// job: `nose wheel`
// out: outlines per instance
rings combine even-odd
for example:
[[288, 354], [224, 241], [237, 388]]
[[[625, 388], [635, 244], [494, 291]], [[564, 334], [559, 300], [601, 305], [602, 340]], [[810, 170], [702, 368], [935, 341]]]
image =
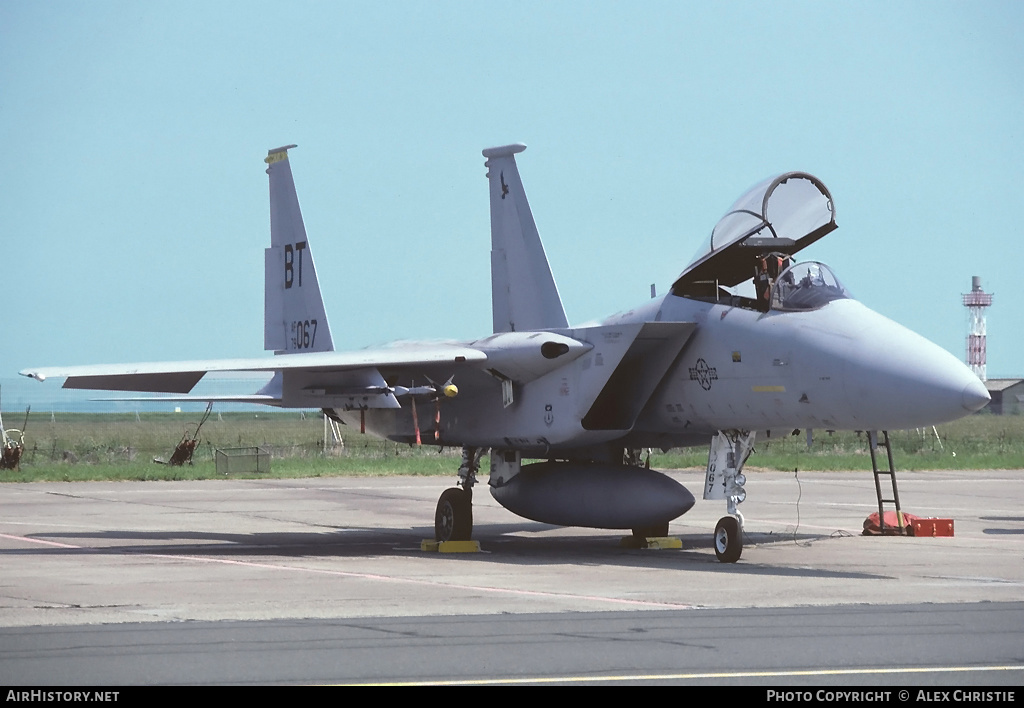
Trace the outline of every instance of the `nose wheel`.
[[739, 520], [733, 516], [727, 516], [720, 519], [716, 526], [714, 537], [714, 544], [716, 556], [720, 562], [729, 563], [736, 562], [740, 557], [742, 550], [742, 543], [741, 526]]

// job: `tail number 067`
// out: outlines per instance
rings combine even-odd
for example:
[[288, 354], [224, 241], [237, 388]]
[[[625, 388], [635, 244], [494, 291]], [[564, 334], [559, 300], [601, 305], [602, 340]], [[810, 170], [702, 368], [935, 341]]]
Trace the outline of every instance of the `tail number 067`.
[[292, 349], [307, 349], [314, 346], [317, 327], [317, 319], [312, 320], [294, 321], [290, 324], [291, 334], [290, 341], [292, 345]]

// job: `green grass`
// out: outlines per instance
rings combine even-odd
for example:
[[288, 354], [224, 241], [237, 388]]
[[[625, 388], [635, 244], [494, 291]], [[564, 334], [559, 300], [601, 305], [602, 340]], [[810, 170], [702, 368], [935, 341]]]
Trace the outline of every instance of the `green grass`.
[[[168, 458], [184, 434], [192, 435], [200, 414], [78, 414], [31, 414], [26, 429], [26, 448], [19, 471], [0, 471], [1, 481], [178, 480], [218, 478], [214, 462], [215, 449], [260, 446], [272, 453], [272, 477], [303, 477], [355, 475], [455, 475], [462, 451], [410, 446], [375, 439], [342, 425], [345, 447], [323, 447], [323, 420], [317, 413], [216, 413], [202, 428], [193, 466], [173, 467], [153, 463], [153, 457]], [[891, 432], [897, 469], [1024, 469], [1024, 416], [998, 416], [979, 414], [937, 428], [938, 439], [931, 429]], [[799, 435], [758, 441], [746, 469], [800, 470], [871, 470], [865, 433], [815, 431], [813, 445], [808, 449], [803, 431]], [[704, 468], [707, 456], [706, 448], [695, 448], [652, 454], [651, 465], [658, 469]]]
[[[202, 427], [191, 466], [174, 467], [153, 463], [153, 458], [168, 459], [184, 435], [193, 436], [201, 414], [96, 414], [32, 414], [26, 427], [26, 448], [18, 471], [0, 471], [0, 481], [177, 480], [218, 478], [214, 460], [215, 450], [259, 446], [272, 454], [271, 477], [303, 477], [336, 475], [453, 474], [459, 465], [461, 450], [443, 450], [426, 446], [417, 448], [376, 439], [343, 426], [344, 446], [331, 446], [325, 451], [323, 443], [324, 421], [318, 414], [272, 413], [216, 413]], [[235, 474], [231, 476], [266, 476]]]
[[[955, 422], [927, 429], [891, 431], [890, 437], [897, 469], [914, 470], [943, 469], [1024, 469], [1024, 416], [996, 416], [988, 414], [976, 414]], [[801, 430], [797, 436], [758, 440], [747, 464], [747, 469], [792, 470], [835, 470], [870, 471], [871, 465], [867, 434], [851, 432], [815, 430], [812, 445], [808, 449], [805, 431]], [[652, 456], [652, 466], [662, 468], [703, 467], [706, 462], [706, 451], [683, 450]], [[879, 464], [884, 467], [887, 463], [884, 450], [879, 450]]]

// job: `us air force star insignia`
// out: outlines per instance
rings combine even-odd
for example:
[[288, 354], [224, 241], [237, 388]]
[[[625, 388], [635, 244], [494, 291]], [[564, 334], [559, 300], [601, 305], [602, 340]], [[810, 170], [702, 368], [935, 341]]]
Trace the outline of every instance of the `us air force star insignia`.
[[718, 379], [717, 375], [717, 371], [715, 367], [709, 367], [703, 358], [699, 358], [696, 363], [696, 367], [689, 367], [689, 374], [690, 380], [696, 380], [704, 390], [710, 390], [713, 381]]
[[502, 190], [501, 198], [504, 200], [509, 191], [508, 187], [504, 181], [503, 172], [500, 173], [500, 178]]

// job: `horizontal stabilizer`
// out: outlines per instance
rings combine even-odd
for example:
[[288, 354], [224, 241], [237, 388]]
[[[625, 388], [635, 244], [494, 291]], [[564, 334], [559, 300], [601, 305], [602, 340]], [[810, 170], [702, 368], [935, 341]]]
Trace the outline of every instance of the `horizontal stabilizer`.
[[98, 401], [143, 402], [188, 402], [256, 404], [272, 406], [282, 406], [282, 381], [283, 377], [281, 373], [276, 373], [270, 380], [254, 394], [215, 394], [211, 395], [193, 394], [177, 396], [158, 396], [136, 397], [102, 398], [90, 399]]
[[[72, 389], [147, 392], [188, 393], [207, 372], [194, 371], [154, 372], [150, 373], [108, 374], [99, 373], [94, 375], [72, 376], [65, 381], [63, 388]], [[31, 376], [42, 380], [47, 377]]]

